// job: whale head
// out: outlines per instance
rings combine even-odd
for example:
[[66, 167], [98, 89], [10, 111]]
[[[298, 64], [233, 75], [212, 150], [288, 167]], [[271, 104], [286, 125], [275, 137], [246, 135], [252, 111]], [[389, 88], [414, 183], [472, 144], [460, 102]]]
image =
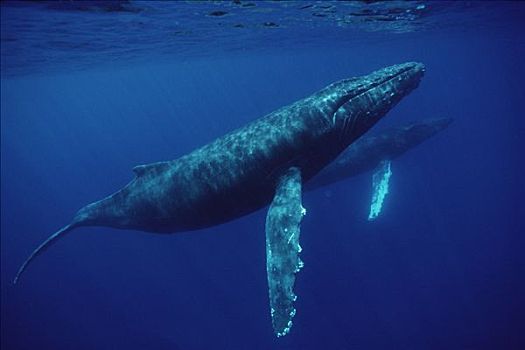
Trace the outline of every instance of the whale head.
[[320, 108], [332, 124], [334, 129], [340, 134], [343, 146], [347, 146], [368, 130], [404, 97], [417, 87], [424, 74], [425, 69], [423, 63], [409, 62], [383, 68], [365, 76], [341, 80], [330, 85], [318, 93], [316, 98], [320, 103]]

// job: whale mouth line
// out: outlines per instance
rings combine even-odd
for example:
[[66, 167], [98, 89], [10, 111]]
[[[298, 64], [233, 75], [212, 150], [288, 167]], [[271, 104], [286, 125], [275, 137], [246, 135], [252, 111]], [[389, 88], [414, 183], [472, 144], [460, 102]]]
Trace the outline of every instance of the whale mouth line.
[[[368, 93], [373, 90], [381, 87], [392, 82], [394, 80], [407, 73], [408, 78], [417, 76], [418, 72], [421, 72], [421, 76], [425, 72], [425, 68], [423, 64], [419, 63], [411, 63], [401, 69], [393, 74], [387, 77], [368, 86], [365, 90], [357, 91], [352, 91], [352, 92], [342, 96], [338, 103], [334, 106], [334, 114], [338, 112], [344, 105], [352, 100], [361, 96]], [[410, 71], [414, 71], [413, 73]]]
[[[400, 81], [405, 80], [403, 81], [409, 80], [417, 76], [418, 70], [422, 73], [424, 73], [424, 67], [420, 64], [414, 64], [411, 66], [403, 69], [388, 78], [383, 81], [373, 84], [365, 91], [352, 97], [349, 101], [360, 96], [361, 95], [365, 94], [389, 84], [396, 79]], [[405, 75], [405, 79], [400, 78]], [[412, 74], [411, 71], [415, 71]]]
[[[339, 120], [342, 124], [341, 139], [343, 139], [356, 128], [357, 118], [364, 113], [368, 123], [376, 120], [389, 109], [393, 107], [402, 97], [406, 95], [418, 85], [425, 71], [423, 63], [410, 62], [403, 65], [390, 68], [394, 71], [378, 71], [375, 75], [369, 77], [369, 85], [362, 89], [358, 89], [351, 94], [344, 95], [338, 102], [332, 115], [332, 124], [336, 125]], [[357, 109], [347, 108], [355, 103]], [[382, 104], [385, 108], [379, 108]]]

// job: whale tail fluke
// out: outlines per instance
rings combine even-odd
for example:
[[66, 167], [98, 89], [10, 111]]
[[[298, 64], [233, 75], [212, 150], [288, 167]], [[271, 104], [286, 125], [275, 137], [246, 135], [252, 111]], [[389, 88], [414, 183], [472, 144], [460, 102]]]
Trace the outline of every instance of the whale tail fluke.
[[78, 223], [75, 221], [70, 224], [62, 228], [56, 232], [46, 239], [43, 243], [38, 246], [24, 262], [19, 269], [13, 281], [13, 284], [17, 284], [22, 274], [26, 269], [30, 262], [36, 257], [41, 254], [60, 238], [78, 226]]

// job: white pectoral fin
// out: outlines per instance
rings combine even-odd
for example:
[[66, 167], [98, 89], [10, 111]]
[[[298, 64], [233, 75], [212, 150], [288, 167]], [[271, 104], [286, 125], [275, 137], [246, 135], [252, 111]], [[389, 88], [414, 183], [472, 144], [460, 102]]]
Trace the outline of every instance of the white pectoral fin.
[[372, 198], [368, 220], [373, 220], [377, 218], [381, 211], [384, 200], [389, 191], [389, 181], [392, 174], [391, 167], [391, 160], [382, 160], [379, 164], [375, 170], [372, 178], [373, 182], [373, 189]]
[[293, 303], [297, 298], [293, 291], [295, 280], [295, 274], [302, 268], [303, 264], [299, 257], [301, 250], [299, 243], [300, 229], [300, 224], [306, 211], [302, 206], [302, 190], [301, 173], [298, 168], [292, 167], [285, 172], [279, 180], [274, 197], [269, 209], [266, 220], [266, 247], [267, 273], [272, 324], [277, 337], [284, 336], [291, 330], [292, 320], [296, 312]]

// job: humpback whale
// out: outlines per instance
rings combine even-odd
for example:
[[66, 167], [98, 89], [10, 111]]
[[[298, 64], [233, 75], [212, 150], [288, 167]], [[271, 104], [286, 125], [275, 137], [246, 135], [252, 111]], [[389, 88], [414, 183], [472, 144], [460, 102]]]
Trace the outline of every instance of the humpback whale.
[[159, 233], [171, 233], [201, 229], [229, 221], [269, 205], [266, 223], [266, 240], [267, 272], [272, 323], [275, 334], [281, 337], [289, 332], [296, 312], [293, 303], [297, 297], [293, 291], [295, 276], [303, 264], [299, 257], [301, 249], [299, 243], [300, 223], [305, 213], [301, 200], [303, 183], [309, 180], [377, 122], [397, 103], [418, 85], [424, 73], [424, 64], [409, 62], [380, 69], [368, 75], [341, 80], [305, 98], [265, 116], [175, 160], [136, 166], [133, 170], [135, 177], [124, 188], [105, 198], [81, 208], [70, 223], [52, 235], [33, 251], [20, 268], [15, 278], [16, 283], [31, 261], [59, 238], [81, 226], [102, 226]]
[[431, 119], [414, 122], [399, 126], [391, 127], [381, 132], [371, 135], [363, 136], [353, 143], [345, 150], [331, 163], [323, 169], [305, 185], [305, 190], [314, 190], [327, 185], [347, 179], [373, 169], [379, 165], [381, 161], [390, 160], [397, 158], [406, 152], [448, 127], [453, 120], [452, 118], [441, 118], [437, 119]]
[[373, 193], [369, 220], [374, 220], [380, 213], [383, 201], [388, 191], [388, 185], [391, 174], [391, 161], [403, 154], [410, 149], [418, 145], [442, 130], [448, 127], [452, 120], [451, 118], [441, 118], [439, 119], [430, 119], [390, 128], [371, 136], [363, 136], [353, 143], [332, 162], [323, 169], [310, 181], [305, 186], [305, 191], [313, 190], [323, 186], [337, 182], [373, 169]]

